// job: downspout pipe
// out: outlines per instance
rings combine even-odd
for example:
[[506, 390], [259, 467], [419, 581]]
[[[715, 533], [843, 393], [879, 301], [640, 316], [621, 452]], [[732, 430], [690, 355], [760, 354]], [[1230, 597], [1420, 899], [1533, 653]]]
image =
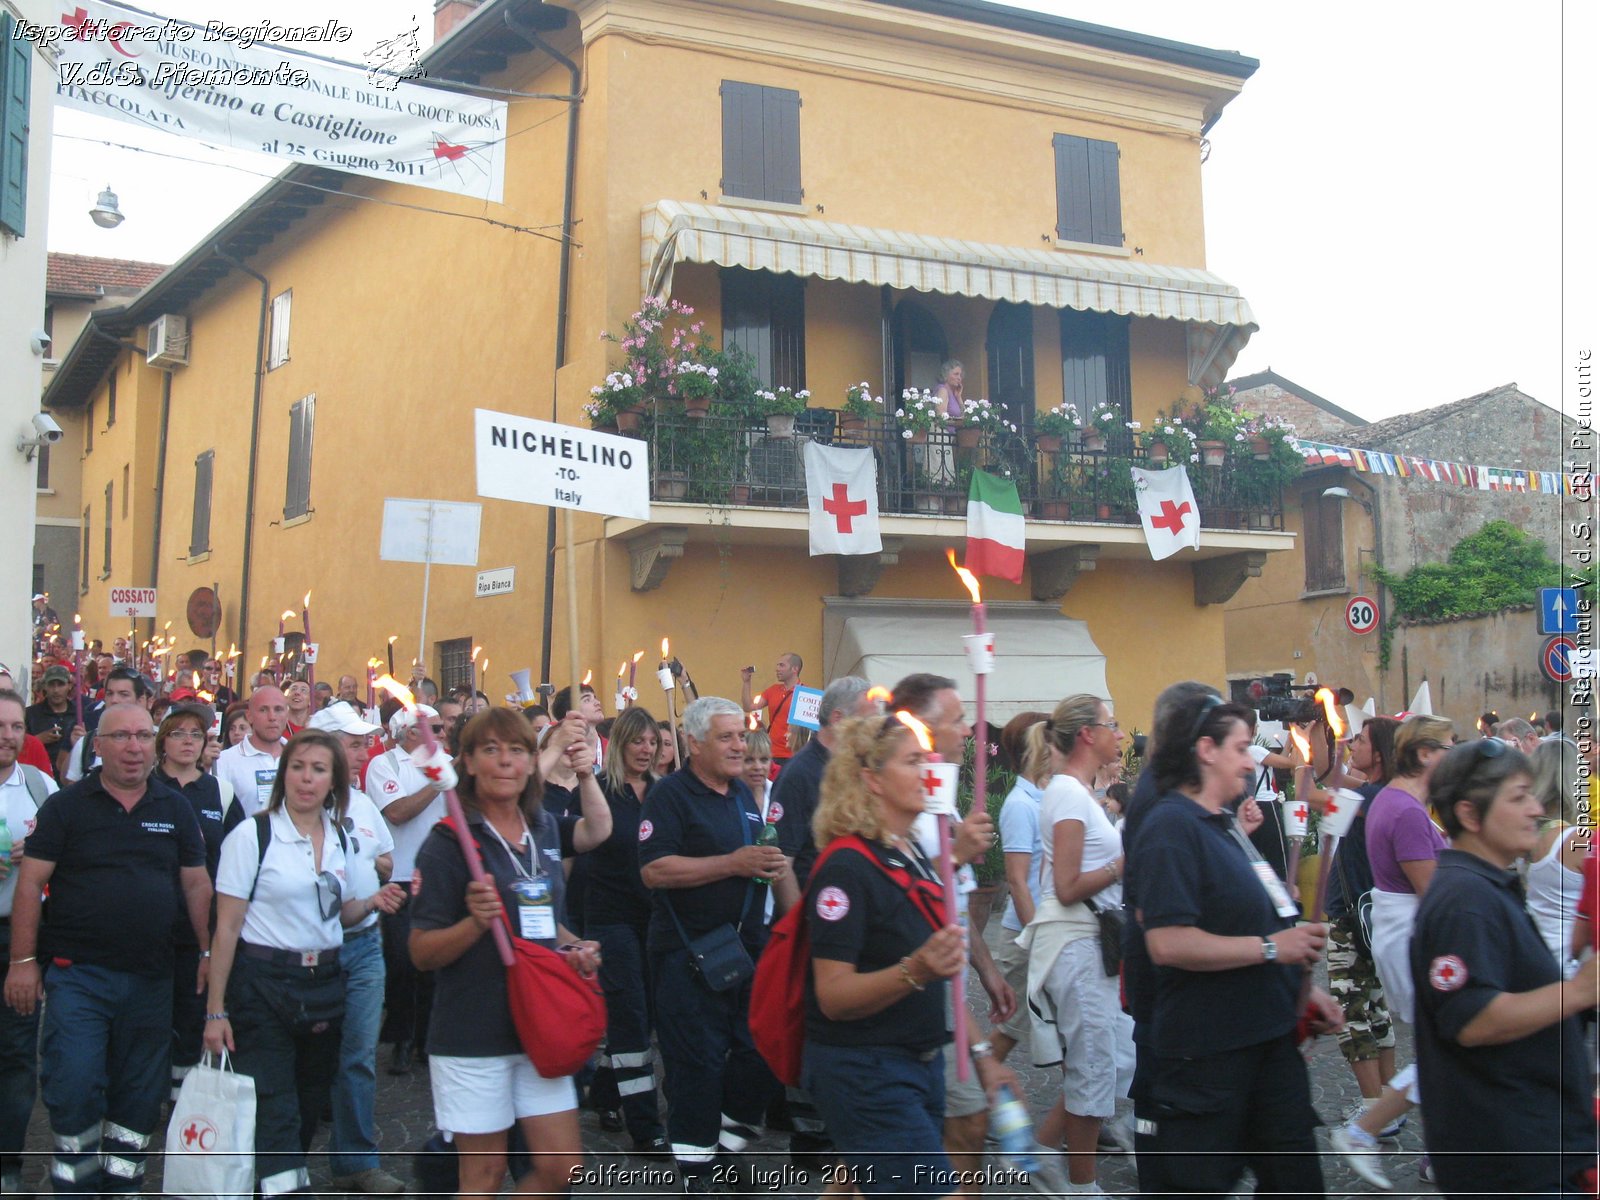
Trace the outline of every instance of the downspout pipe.
[[[555, 329], [554, 365], [551, 383], [551, 422], [558, 420], [555, 374], [566, 361], [568, 310], [572, 246], [572, 234], [581, 78], [581, 71], [577, 64], [545, 40], [538, 31], [521, 22], [512, 12], [506, 12], [504, 19], [508, 28], [569, 71], [571, 97], [568, 117]], [[540, 668], [540, 682], [552, 680], [552, 648], [556, 539], [556, 515], [554, 506], [547, 509], [546, 550]], [[576, 587], [576, 580], [568, 580], [569, 587]]]
[[250, 447], [247, 475], [238, 626], [238, 642], [245, 664], [250, 663], [249, 622], [250, 589], [253, 557], [253, 534], [265, 366], [266, 336], [270, 302], [270, 284], [266, 277], [223, 250], [221, 243], [213, 243], [213, 254], [258, 282], [261, 290], [256, 361], [253, 388]]
[[[159, 589], [159, 566], [161, 555], [165, 484], [168, 453], [170, 415], [172, 391], [172, 373], [169, 369], [163, 371], [163, 385], [158, 442], [158, 453], [153, 542], [149, 575], [151, 589]], [[152, 638], [154, 622], [152, 618]]]

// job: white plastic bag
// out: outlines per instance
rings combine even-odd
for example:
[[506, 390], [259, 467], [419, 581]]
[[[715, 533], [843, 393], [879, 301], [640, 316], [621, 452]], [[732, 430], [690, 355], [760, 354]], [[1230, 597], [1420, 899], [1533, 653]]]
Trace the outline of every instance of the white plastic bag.
[[208, 1053], [185, 1077], [167, 1129], [163, 1193], [173, 1196], [210, 1200], [251, 1200], [254, 1192], [254, 1147], [256, 1099], [253, 1077], [236, 1074], [225, 1051], [218, 1067]]

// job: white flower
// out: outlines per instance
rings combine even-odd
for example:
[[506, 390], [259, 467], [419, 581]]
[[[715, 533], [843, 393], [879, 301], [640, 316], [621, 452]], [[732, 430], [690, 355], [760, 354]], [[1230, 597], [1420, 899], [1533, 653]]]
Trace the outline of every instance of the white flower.
[[1189, 461], [1192, 463], [1198, 463], [1200, 460], [1199, 455], [1191, 455]]
[[908, 440], [912, 438], [913, 434], [912, 430], [902, 430], [902, 437]]

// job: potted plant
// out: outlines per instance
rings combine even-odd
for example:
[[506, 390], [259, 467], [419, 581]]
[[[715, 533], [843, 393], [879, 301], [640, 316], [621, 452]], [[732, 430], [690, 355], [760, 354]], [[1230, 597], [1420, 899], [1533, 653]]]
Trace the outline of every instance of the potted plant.
[[1090, 408], [1085, 422], [1080, 432], [1084, 450], [1095, 453], [1104, 452], [1107, 447], [1109, 435], [1119, 422], [1124, 420], [1121, 407], [1109, 401], [1098, 401]]
[[794, 436], [795, 422], [798, 415], [806, 410], [810, 394], [808, 390], [793, 391], [785, 386], [772, 390], [759, 390], [755, 392], [757, 411], [766, 418], [768, 435], [775, 438], [790, 438]]
[[864, 431], [869, 422], [875, 422], [882, 416], [884, 403], [882, 397], [872, 396], [870, 384], [864, 381], [848, 389], [840, 417], [840, 432], [854, 434]]
[[1275, 503], [1282, 488], [1297, 479], [1305, 467], [1305, 460], [1294, 437], [1293, 427], [1275, 418], [1267, 418], [1253, 436], [1265, 444], [1265, 456], [1253, 452], [1251, 458], [1239, 461], [1231, 479], [1241, 503], [1249, 507], [1265, 507]]
[[1097, 519], [1106, 520], [1127, 515], [1137, 510], [1137, 498], [1131, 470], [1133, 464], [1130, 459], [1120, 456], [1113, 456], [1105, 459], [1097, 469]]
[[1059, 453], [1065, 439], [1077, 435], [1084, 426], [1075, 406], [1065, 404], [1056, 406], [1036, 416], [1034, 424], [1036, 444], [1039, 450], [1052, 455]]
[[901, 426], [902, 437], [914, 444], [926, 443], [930, 433], [949, 430], [949, 419], [943, 410], [943, 403], [935, 398], [930, 391], [909, 388], [902, 392], [901, 403], [895, 414]]
[[1163, 412], [1157, 414], [1150, 428], [1139, 435], [1139, 444], [1153, 466], [1163, 466], [1172, 458], [1183, 464], [1199, 460], [1197, 449], [1198, 435], [1178, 412]]
[[686, 415], [696, 418], [704, 418], [709, 412], [712, 400], [717, 394], [717, 382], [719, 371], [717, 367], [695, 359], [683, 359], [676, 364], [672, 382], [672, 389], [683, 402]]
[[963, 400], [962, 413], [954, 422], [957, 444], [962, 449], [976, 449], [985, 440], [996, 434], [1004, 432], [1017, 433], [1017, 426], [1008, 420], [1003, 408], [990, 402], [984, 398]]
[[1199, 424], [1199, 448], [1204, 466], [1223, 467], [1229, 450], [1247, 440], [1243, 431], [1247, 418], [1240, 410], [1234, 397], [1236, 389], [1230, 385], [1226, 390], [1219, 387], [1205, 390], [1203, 406], [1192, 424]]
[[608, 373], [604, 384], [591, 388], [591, 401], [581, 406], [594, 428], [632, 434], [638, 432], [644, 397], [632, 374], [625, 370]]

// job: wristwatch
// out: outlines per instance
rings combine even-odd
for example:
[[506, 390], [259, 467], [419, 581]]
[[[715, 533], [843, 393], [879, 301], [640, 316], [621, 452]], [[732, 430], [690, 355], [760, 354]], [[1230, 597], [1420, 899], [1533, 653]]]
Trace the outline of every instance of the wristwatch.
[[1276, 943], [1269, 938], [1262, 938], [1262, 955], [1263, 961], [1269, 963], [1276, 962], [1278, 957], [1278, 947]]
[[992, 1058], [992, 1044], [986, 1040], [971, 1044], [969, 1048], [970, 1057], [975, 1060]]

